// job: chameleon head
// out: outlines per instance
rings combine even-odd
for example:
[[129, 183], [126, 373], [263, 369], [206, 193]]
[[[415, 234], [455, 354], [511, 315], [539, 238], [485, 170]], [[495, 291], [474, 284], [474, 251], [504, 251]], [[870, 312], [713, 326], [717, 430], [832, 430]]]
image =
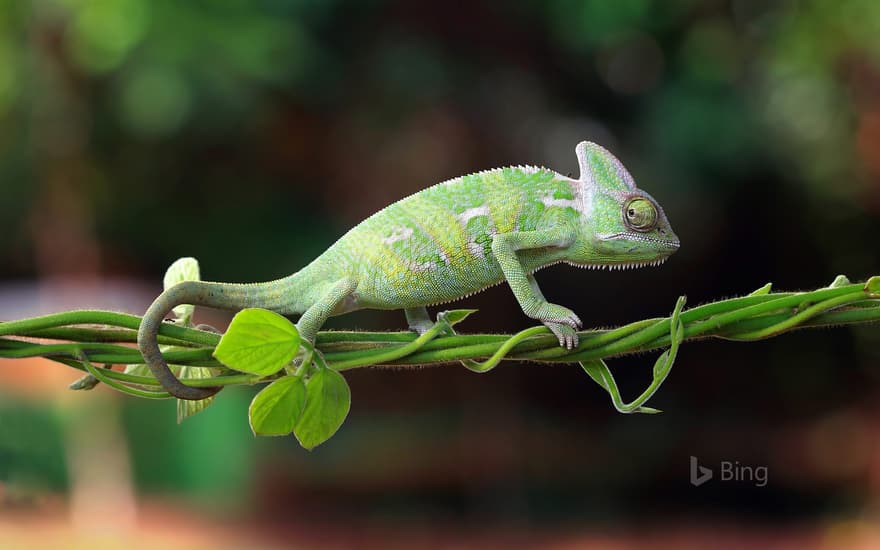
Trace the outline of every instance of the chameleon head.
[[649, 194], [637, 188], [632, 177], [618, 159], [602, 147], [590, 142], [581, 142], [576, 149], [581, 171], [580, 180], [585, 215], [584, 241], [576, 264], [592, 267], [604, 267], [620, 269], [650, 265], [658, 265], [679, 248], [679, 240], [673, 231], [662, 208]]

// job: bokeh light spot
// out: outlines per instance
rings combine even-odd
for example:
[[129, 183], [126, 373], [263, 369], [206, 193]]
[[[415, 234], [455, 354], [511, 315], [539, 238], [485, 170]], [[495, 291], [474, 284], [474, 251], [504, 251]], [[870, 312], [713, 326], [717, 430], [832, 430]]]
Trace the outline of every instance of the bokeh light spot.
[[802, 74], [777, 78], [767, 101], [766, 116], [803, 142], [822, 142], [836, 116], [834, 94], [831, 81], [823, 77]]
[[713, 81], [730, 82], [738, 75], [740, 63], [737, 40], [730, 25], [726, 22], [720, 21], [706, 21], [694, 26], [687, 36], [683, 45], [681, 54], [687, 71], [691, 76], [704, 81]]
[[550, 5], [557, 28], [562, 30], [556, 36], [575, 48], [586, 49], [615, 39], [640, 27], [653, 5], [647, 0], [619, 0], [615, 2], [608, 2], [604, 0], [557, 0]]
[[646, 92], [655, 87], [659, 80], [664, 68], [664, 55], [656, 41], [650, 36], [642, 34], [637, 34], [629, 36], [601, 52], [597, 59], [599, 72], [602, 78], [611, 89], [621, 94], [638, 94]]
[[114, 0], [112, 1], [85, 1], [75, 3], [72, 25], [67, 36], [71, 52], [76, 62], [90, 72], [103, 73], [117, 68], [143, 36], [150, 18], [145, 0]]
[[121, 119], [135, 133], [146, 137], [166, 135], [175, 131], [185, 122], [191, 110], [192, 102], [192, 93], [187, 83], [178, 73], [162, 68], [143, 69], [132, 75], [123, 85], [121, 99]]
[[0, 42], [0, 116], [8, 111], [16, 97], [18, 88], [18, 78], [16, 77], [17, 69], [14, 56], [6, 44]]

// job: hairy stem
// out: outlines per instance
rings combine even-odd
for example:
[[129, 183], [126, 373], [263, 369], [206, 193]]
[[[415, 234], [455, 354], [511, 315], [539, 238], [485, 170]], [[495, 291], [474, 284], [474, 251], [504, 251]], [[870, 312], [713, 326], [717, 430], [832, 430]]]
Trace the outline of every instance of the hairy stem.
[[[557, 338], [542, 327], [535, 327], [516, 334], [449, 334], [442, 322], [421, 336], [408, 332], [321, 332], [313, 352], [332, 369], [341, 370], [386, 365], [402, 367], [441, 363], [463, 362], [472, 370], [485, 371], [504, 360], [562, 363], [584, 362], [670, 347], [670, 316], [637, 321], [614, 329], [582, 331], [577, 349], [569, 350], [559, 347]], [[748, 341], [772, 337], [800, 328], [846, 325], [880, 321], [880, 283], [875, 276], [866, 283], [845, 284], [804, 292], [765, 293], [717, 301], [681, 311], [678, 317], [684, 342], [707, 338]], [[123, 373], [109, 368], [96, 368], [92, 364], [119, 365], [143, 364], [143, 359], [138, 350], [132, 347], [141, 318], [133, 315], [84, 309], [0, 323], [0, 358], [42, 357], [90, 373], [104, 383], [131, 394], [153, 398], [167, 398], [154, 377]], [[186, 380], [192, 386], [207, 387], [254, 384], [271, 381], [280, 375], [264, 377], [232, 371], [214, 359], [213, 353], [221, 335], [164, 322], [160, 329], [161, 343], [175, 347], [162, 355], [173, 365], [219, 368], [219, 375], [210, 378]]]

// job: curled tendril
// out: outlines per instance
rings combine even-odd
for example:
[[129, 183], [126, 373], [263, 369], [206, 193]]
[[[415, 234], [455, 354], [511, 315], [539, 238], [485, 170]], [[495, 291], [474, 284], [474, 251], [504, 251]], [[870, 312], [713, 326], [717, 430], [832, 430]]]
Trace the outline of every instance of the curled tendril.
[[552, 333], [547, 327], [542, 326], [526, 329], [512, 336], [501, 345], [495, 353], [484, 362], [480, 362], [468, 359], [462, 360], [462, 364], [471, 371], [479, 373], [487, 372], [497, 366], [513, 348], [521, 342], [535, 335]]
[[679, 346], [684, 336], [684, 327], [680, 320], [681, 311], [685, 303], [685, 297], [681, 296], [678, 300], [669, 322], [671, 343], [670, 348], [663, 352], [655, 363], [652, 373], [654, 378], [648, 388], [637, 398], [628, 404], [623, 402], [620, 393], [613, 376], [605, 363], [601, 358], [579, 363], [585, 372], [596, 382], [610, 394], [614, 407], [623, 414], [638, 413], [657, 414], [661, 410], [643, 406], [655, 393], [668, 375], [676, 358]]
[[109, 369], [99, 369], [93, 366], [84, 352], [80, 351], [77, 358], [81, 361], [85, 368], [94, 378], [112, 388], [127, 394], [145, 398], [156, 399], [167, 399], [173, 397], [170, 393], [166, 392], [141, 390], [124, 384], [106, 376], [102, 371], [109, 371]]

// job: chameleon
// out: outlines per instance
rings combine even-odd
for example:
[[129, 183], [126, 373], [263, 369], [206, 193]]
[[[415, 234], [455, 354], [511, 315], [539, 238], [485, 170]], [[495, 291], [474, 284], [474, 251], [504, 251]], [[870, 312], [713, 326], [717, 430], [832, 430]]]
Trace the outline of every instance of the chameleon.
[[455, 301], [506, 281], [525, 315], [546, 325], [564, 348], [576, 348], [581, 320], [571, 309], [546, 300], [533, 274], [541, 268], [562, 262], [585, 269], [622, 269], [661, 264], [681, 246], [660, 204], [638, 186], [620, 161], [600, 145], [584, 140], [575, 147], [580, 173], [577, 179], [537, 166], [515, 166], [486, 170], [438, 183], [391, 204], [355, 226], [304, 268], [286, 277], [262, 283], [181, 282], [163, 292], [146, 311], [138, 331], [138, 345], [148, 367], [166, 391], [181, 399], [198, 400], [211, 396], [221, 388], [197, 388], [184, 384], [172, 374], [158, 346], [157, 336], [160, 325], [174, 306], [189, 304], [225, 309], [264, 308], [286, 315], [301, 315], [296, 325], [301, 338], [312, 343], [327, 318], [360, 309], [403, 310], [410, 329], [421, 334], [433, 325], [425, 307]]

